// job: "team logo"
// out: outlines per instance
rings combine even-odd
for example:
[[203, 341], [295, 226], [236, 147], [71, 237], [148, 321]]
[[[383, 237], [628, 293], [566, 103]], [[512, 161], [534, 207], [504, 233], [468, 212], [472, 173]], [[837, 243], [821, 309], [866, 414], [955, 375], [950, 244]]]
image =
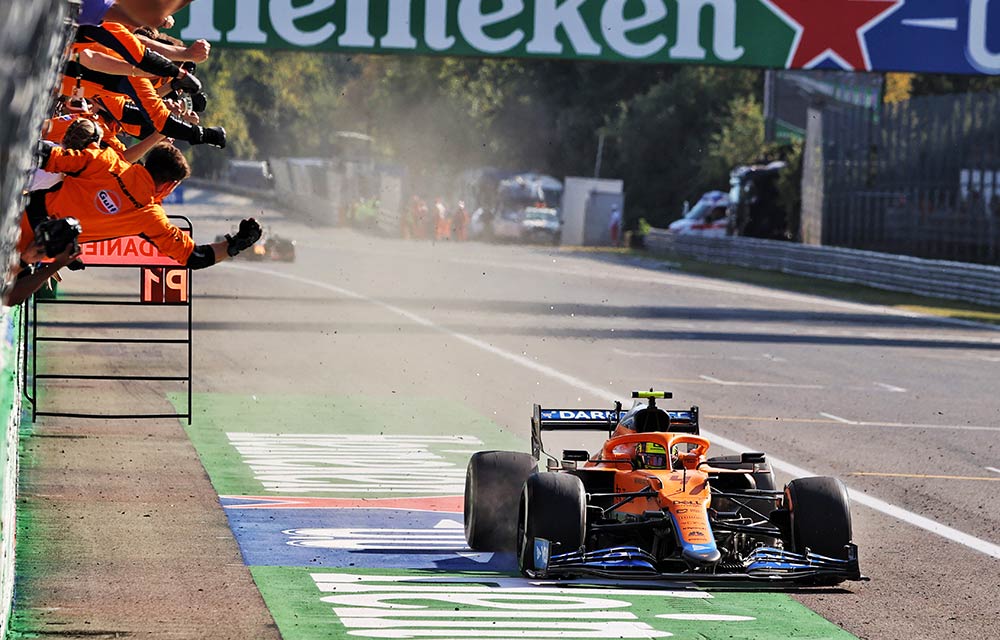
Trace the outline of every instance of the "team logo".
[[117, 194], [111, 191], [105, 190], [100, 190], [95, 197], [95, 205], [100, 212], [108, 215], [118, 213], [121, 208], [120, 200]]
[[569, 420], [592, 421], [598, 420], [602, 421], [607, 420], [616, 420], [618, 417], [618, 413], [614, 411], [590, 410], [546, 410], [541, 412], [541, 418], [544, 420]]

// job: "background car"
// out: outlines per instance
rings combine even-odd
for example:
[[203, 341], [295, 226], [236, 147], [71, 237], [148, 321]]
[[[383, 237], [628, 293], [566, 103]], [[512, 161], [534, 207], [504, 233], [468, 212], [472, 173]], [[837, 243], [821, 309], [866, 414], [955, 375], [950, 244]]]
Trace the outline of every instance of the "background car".
[[696, 235], [706, 237], [722, 237], [726, 235], [728, 226], [727, 211], [730, 203], [728, 195], [721, 191], [711, 191], [702, 195], [698, 202], [681, 218], [671, 223], [667, 229], [671, 232], [684, 235]]

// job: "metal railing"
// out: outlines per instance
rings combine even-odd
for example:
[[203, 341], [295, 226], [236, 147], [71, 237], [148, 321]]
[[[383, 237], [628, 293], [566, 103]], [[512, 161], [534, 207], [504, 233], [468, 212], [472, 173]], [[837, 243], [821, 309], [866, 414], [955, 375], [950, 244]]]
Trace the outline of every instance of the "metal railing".
[[662, 230], [654, 230], [644, 238], [651, 251], [666, 251], [714, 263], [735, 265], [858, 284], [881, 289], [1000, 307], [1000, 267], [920, 258], [836, 247], [817, 246], [777, 241], [734, 237], [706, 238], [673, 234]]

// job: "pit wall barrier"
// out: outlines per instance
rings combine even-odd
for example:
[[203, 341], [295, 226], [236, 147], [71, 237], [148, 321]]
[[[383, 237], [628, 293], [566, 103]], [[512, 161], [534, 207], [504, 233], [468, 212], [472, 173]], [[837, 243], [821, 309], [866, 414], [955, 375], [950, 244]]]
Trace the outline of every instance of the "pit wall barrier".
[[[390, 235], [398, 235], [400, 218], [403, 205], [404, 172], [400, 166], [370, 161], [357, 161], [340, 159], [291, 158], [272, 158], [268, 162], [273, 175], [275, 204], [310, 223], [325, 226], [339, 226], [350, 225], [371, 228]], [[361, 218], [363, 211], [370, 211], [373, 215]]]
[[[0, 126], [0, 281], [7, 282], [9, 266], [14, 263], [22, 201], [21, 194], [27, 183], [27, 175], [34, 162], [33, 154], [42, 124], [52, 105], [52, 89], [56, 85], [65, 50], [75, 31], [73, 20], [79, 8], [79, 0], [3, 0], [0, 4]], [[20, 320], [19, 310], [0, 307], [0, 422], [6, 426], [0, 442], [0, 576], [0, 638], [6, 637], [13, 597], [16, 487], [21, 390], [21, 357], [17, 349]]]
[[924, 259], [907, 256], [836, 247], [807, 245], [789, 242], [737, 237], [705, 238], [671, 233], [664, 230], [655, 229], [644, 237], [647, 248], [654, 252], [667, 252], [690, 257], [706, 262], [749, 267], [842, 282], [854, 283], [875, 288], [937, 298], [956, 300], [1000, 308], [1000, 267], [969, 263]]
[[4, 426], [3, 436], [0, 440], [0, 537], [0, 638], [5, 637], [12, 603], [14, 583], [15, 510], [18, 472], [18, 445], [22, 391], [21, 380], [22, 348], [19, 332], [21, 325], [20, 307], [6, 310], [0, 317], [0, 421]]

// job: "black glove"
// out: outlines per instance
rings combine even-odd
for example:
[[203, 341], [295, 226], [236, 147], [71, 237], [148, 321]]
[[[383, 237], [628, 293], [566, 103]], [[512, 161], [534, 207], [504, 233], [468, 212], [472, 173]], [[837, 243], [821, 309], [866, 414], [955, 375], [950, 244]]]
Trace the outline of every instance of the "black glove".
[[187, 139], [192, 145], [205, 144], [209, 144], [221, 148], [225, 148], [226, 144], [226, 132], [224, 128], [220, 127], [211, 127], [193, 126], [191, 136]]
[[234, 257], [242, 251], [248, 248], [260, 239], [262, 230], [258, 222], [252, 218], [241, 220], [238, 232], [235, 236], [226, 235], [227, 247], [227, 253], [230, 257]]
[[196, 74], [197, 66], [195, 62], [189, 61], [183, 61], [180, 65], [184, 70], [191, 74]]
[[190, 95], [191, 105], [192, 111], [199, 114], [204, 112], [207, 108], [207, 97], [203, 92], [199, 92]]
[[202, 90], [202, 83], [197, 77], [180, 68], [178, 75], [170, 82], [171, 89], [175, 91], [182, 91], [193, 94]]
[[51, 155], [52, 149], [59, 145], [47, 140], [41, 140], [38, 145], [36, 152], [39, 164], [38, 163], [39, 168], [44, 168], [48, 162]]
[[85, 270], [86, 266], [84, 262], [81, 259], [77, 258], [67, 264], [67, 268], [71, 271], [80, 271]]

